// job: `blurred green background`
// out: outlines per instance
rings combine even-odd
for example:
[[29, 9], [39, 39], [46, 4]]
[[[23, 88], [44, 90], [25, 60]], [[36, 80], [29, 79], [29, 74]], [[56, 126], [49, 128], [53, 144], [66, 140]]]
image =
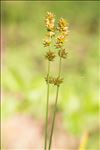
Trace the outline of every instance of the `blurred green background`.
[[[17, 113], [28, 114], [35, 117], [37, 119], [43, 119], [43, 122], [45, 117], [46, 95], [46, 84], [44, 78], [46, 76], [47, 68], [47, 62], [44, 57], [46, 50], [43, 46], [43, 40], [45, 37], [46, 31], [44, 21], [45, 16], [47, 11], [53, 12], [56, 16], [56, 23], [61, 16], [68, 20], [70, 27], [69, 26], [70, 34], [69, 32], [68, 42], [66, 42], [66, 47], [69, 52], [68, 59], [63, 61], [62, 70], [62, 75], [64, 78], [64, 82], [61, 86], [60, 91], [58, 105], [58, 110], [62, 115], [63, 121], [62, 123], [65, 129], [70, 133], [76, 136], [80, 136], [85, 130], [91, 131], [99, 126], [98, 119], [99, 121], [98, 90], [98, 69], [99, 55], [98, 51], [99, 43], [99, 2], [81, 1], [62, 1], [64, 2], [56, 1], [32, 1], [18, 1], [7, 2], [7, 1], [2, 3], [2, 9], [1, 13], [2, 17], [2, 120], [5, 120], [10, 117]], [[93, 146], [98, 147], [97, 137], [95, 132], [94, 138], [89, 141], [91, 149], [92, 150]], [[51, 88], [50, 110], [52, 108], [54, 103], [54, 99], [55, 93], [54, 88]], [[53, 66], [53, 74], [57, 74], [57, 60]]]

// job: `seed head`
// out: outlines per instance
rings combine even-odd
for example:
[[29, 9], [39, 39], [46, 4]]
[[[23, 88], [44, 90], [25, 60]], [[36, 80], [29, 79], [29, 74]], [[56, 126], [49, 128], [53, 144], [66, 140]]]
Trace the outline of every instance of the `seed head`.
[[65, 40], [65, 36], [66, 35], [62, 34], [57, 37], [56, 45], [55, 43], [56, 48], [61, 48], [63, 45]]
[[46, 81], [48, 85], [48, 83], [51, 84], [55, 84], [53, 85], [58, 86], [63, 82], [63, 78], [59, 77], [50, 77], [52, 76], [48, 77], [49, 76], [45, 77], [45, 81]]
[[63, 78], [59, 77], [57, 77], [53, 79], [53, 84], [57, 86], [58, 86], [63, 82]]
[[47, 15], [45, 19], [45, 23], [48, 31], [54, 31], [54, 29], [55, 17], [53, 13], [49, 12], [47, 12]]
[[50, 61], [53, 61], [56, 56], [54, 52], [49, 50], [46, 54], [45, 57], [47, 59]]
[[65, 40], [65, 36], [63, 34], [57, 37], [57, 42], [59, 43], [63, 43]]
[[59, 20], [57, 29], [59, 32], [63, 32], [67, 33], [68, 32], [68, 28], [69, 24], [68, 23], [64, 18], [60, 18], [60, 20]]
[[66, 49], [61, 49], [60, 51], [59, 49], [58, 55], [64, 59], [67, 57], [68, 53], [67, 51], [66, 53]]
[[43, 43], [44, 47], [46, 47], [50, 46], [51, 42], [52, 41], [48, 38], [47, 38], [45, 39], [44, 39]]
[[56, 43], [55, 46], [57, 48], [62, 48], [63, 44], [64, 43]]

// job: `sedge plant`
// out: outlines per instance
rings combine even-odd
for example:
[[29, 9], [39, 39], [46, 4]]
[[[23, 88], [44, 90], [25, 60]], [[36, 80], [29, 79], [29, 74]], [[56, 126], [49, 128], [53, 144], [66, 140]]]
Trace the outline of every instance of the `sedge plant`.
[[[47, 95], [46, 110], [45, 127], [45, 139], [44, 150], [49, 150], [51, 149], [52, 139], [54, 128], [56, 113], [57, 104], [59, 92], [59, 88], [62, 82], [63, 82], [63, 78], [61, 76], [61, 72], [62, 60], [67, 58], [67, 54], [68, 54], [67, 50], [64, 48], [64, 44], [68, 35], [68, 24], [66, 20], [62, 18], [59, 19], [57, 26], [55, 26], [55, 16], [51, 12], [47, 12], [47, 17], [46, 15], [45, 21], [47, 32], [46, 38], [45, 39], [43, 43], [45, 48], [46, 46], [48, 49], [46, 53], [45, 57], [48, 61], [48, 67], [47, 76], [45, 78], [47, 85]], [[53, 114], [53, 118], [52, 122], [50, 135], [49, 139], [49, 143], [47, 146], [47, 139], [48, 121], [48, 110], [49, 106], [50, 88], [50, 84], [56, 86], [56, 94], [54, 107]], [[58, 73], [57, 77], [53, 77], [49, 74], [51, 74], [50, 70], [51, 66], [51, 61], [52, 63], [56, 56], [59, 57]], [[56, 37], [56, 41], [54, 45], [55, 49], [55, 51], [53, 50], [51, 50], [51, 44], [53, 40], [53, 37]], [[57, 34], [57, 38], [56, 36]]]

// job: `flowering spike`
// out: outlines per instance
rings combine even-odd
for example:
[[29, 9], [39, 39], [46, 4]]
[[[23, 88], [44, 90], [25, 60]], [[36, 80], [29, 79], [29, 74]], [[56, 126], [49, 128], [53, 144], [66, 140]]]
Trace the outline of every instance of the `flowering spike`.
[[53, 61], [56, 56], [54, 52], [49, 50], [46, 54], [45, 57], [47, 59], [50, 61]]
[[54, 31], [54, 29], [55, 17], [53, 13], [49, 12], [47, 12], [47, 17], [46, 15], [45, 21], [47, 29], [47, 31]]
[[63, 82], [63, 78], [59, 77], [55, 77], [57, 78], [54, 78], [53, 83], [54, 85], [58, 86]]
[[65, 59], [67, 57], [68, 53], [67, 51], [66, 53], [66, 49], [62, 49], [58, 51], [58, 54], [61, 58]]
[[48, 38], [45, 38], [43, 42], [44, 47], [46, 47], [50, 46], [51, 42], [52, 41]]
[[68, 32], [68, 28], [69, 24], [68, 23], [64, 18], [60, 18], [60, 20], [59, 20], [57, 29], [60, 33], [61, 32], [67, 33]]
[[62, 34], [57, 37], [56, 45], [55, 43], [56, 48], [61, 48], [63, 45], [65, 40], [65, 36], [66, 35]]

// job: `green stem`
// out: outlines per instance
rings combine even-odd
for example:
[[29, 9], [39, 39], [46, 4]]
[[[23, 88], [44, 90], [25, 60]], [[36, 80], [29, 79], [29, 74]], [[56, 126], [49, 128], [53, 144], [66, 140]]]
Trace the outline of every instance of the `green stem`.
[[60, 56], [59, 65], [59, 70], [58, 77], [60, 77], [61, 71], [61, 58]]
[[[47, 146], [47, 132], [48, 118], [48, 112], [49, 98], [49, 83], [47, 82], [47, 99], [46, 108], [46, 112], [45, 125], [45, 143], [44, 150], [46, 150]], [[47, 80], [49, 79], [50, 69], [50, 61], [48, 61], [48, 69], [47, 76]]]
[[[56, 96], [54, 108], [53, 118], [51, 130], [50, 138], [49, 142], [49, 146], [48, 150], [50, 150], [51, 149], [52, 139], [54, 127], [55, 119], [56, 115], [57, 103], [59, 90], [59, 86], [57, 86]], [[60, 56], [59, 67], [58, 77], [60, 77], [61, 71], [61, 58]]]
[[57, 86], [56, 98], [54, 107], [54, 111], [53, 118], [51, 131], [49, 143], [49, 147], [48, 150], [52, 149], [51, 148], [52, 138], [54, 126], [56, 113], [56, 109], [58, 97], [59, 90], [59, 86]]

